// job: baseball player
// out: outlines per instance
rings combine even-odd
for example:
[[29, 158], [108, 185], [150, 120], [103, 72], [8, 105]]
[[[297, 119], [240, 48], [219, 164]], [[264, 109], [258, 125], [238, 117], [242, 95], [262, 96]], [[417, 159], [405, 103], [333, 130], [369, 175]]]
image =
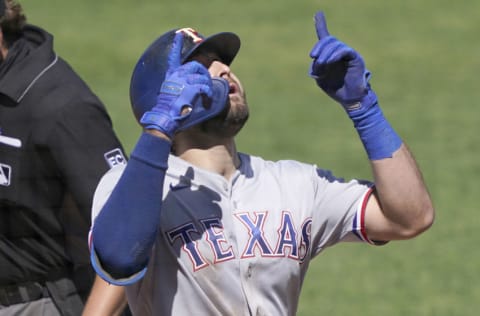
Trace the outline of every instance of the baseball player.
[[292, 315], [296, 312], [303, 280], [311, 260], [328, 247], [341, 242], [362, 242], [378, 246], [392, 240], [414, 238], [433, 223], [434, 209], [418, 168], [408, 149], [383, 115], [369, 82], [370, 74], [358, 52], [329, 34], [323, 12], [314, 15], [318, 41], [310, 52], [312, 60], [310, 74], [321, 89], [340, 104], [352, 121], [366, 150], [373, 172], [374, 182], [355, 180], [345, 181], [314, 165], [288, 160], [274, 162], [236, 151], [235, 137], [247, 120], [249, 113], [244, 88], [229, 66], [240, 48], [240, 39], [234, 33], [221, 33], [205, 38], [193, 29], [172, 30], [162, 35], [144, 52], [134, 70], [131, 82], [131, 99], [134, 113], [144, 129], [127, 165], [114, 168], [103, 177], [95, 193], [90, 244], [92, 264], [99, 275], [110, 283], [125, 286], [130, 307], [134, 315]]

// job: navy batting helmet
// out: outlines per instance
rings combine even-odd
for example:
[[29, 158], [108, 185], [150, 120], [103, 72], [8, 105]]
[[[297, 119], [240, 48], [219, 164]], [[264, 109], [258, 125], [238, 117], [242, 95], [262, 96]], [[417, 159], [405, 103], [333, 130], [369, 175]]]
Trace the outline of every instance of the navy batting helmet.
[[[168, 68], [168, 58], [175, 35], [179, 30], [185, 34], [181, 54], [182, 63], [186, 62], [194, 53], [204, 49], [215, 52], [223, 63], [230, 65], [237, 53], [240, 47], [240, 39], [235, 33], [225, 32], [215, 34], [206, 38], [193, 29], [188, 28], [170, 30], [159, 37], [144, 51], [137, 63], [133, 71], [130, 84], [130, 96], [131, 106], [138, 122], [144, 113], [150, 110], [155, 106], [158, 93], [163, 82]], [[221, 112], [226, 104], [225, 99], [220, 102], [215, 102], [216, 96], [223, 95], [219, 98], [228, 97], [228, 85], [217, 80], [212, 80], [214, 93], [212, 106], [208, 108], [208, 113], [202, 113], [203, 117], [211, 117]], [[223, 91], [227, 88], [227, 92]]]

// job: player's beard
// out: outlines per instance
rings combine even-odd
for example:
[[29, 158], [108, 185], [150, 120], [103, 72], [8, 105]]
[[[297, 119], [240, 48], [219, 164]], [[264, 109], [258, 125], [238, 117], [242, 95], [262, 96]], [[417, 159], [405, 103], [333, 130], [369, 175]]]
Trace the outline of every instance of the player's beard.
[[245, 94], [241, 95], [235, 95], [230, 99], [222, 112], [216, 116], [200, 124], [201, 131], [212, 136], [214, 135], [223, 138], [228, 138], [236, 136], [248, 120], [249, 114], [249, 110]]
[[248, 106], [244, 95], [240, 96], [238, 95], [230, 99], [222, 112], [216, 116], [204, 122], [184, 130], [177, 134], [172, 143], [172, 154], [180, 156], [187, 148], [208, 148], [211, 146], [231, 142], [242, 128], [248, 119], [249, 115]]

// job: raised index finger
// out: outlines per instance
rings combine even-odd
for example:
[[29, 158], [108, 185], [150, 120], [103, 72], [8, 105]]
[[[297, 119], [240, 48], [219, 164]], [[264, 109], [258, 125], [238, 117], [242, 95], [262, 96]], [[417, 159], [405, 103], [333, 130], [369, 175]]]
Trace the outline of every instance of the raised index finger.
[[178, 31], [175, 35], [170, 52], [168, 58], [168, 66], [169, 70], [172, 70], [177, 68], [182, 65], [181, 64], [181, 54], [183, 43], [183, 33], [182, 31]]
[[330, 35], [327, 28], [325, 17], [323, 11], [320, 11], [316, 13], [315, 18], [314, 16], [316, 30], [318, 39], [320, 40]]

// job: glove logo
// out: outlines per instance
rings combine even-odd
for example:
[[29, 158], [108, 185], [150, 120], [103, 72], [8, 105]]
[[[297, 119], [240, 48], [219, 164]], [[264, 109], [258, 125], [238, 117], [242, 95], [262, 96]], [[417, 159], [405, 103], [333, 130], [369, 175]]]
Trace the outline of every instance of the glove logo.
[[10, 185], [11, 173], [11, 166], [5, 164], [1, 164], [0, 162], [0, 185], [3, 186], [8, 186]]
[[352, 111], [357, 110], [361, 108], [361, 103], [359, 102], [357, 102], [351, 105], [346, 106], [346, 107], [348, 111]]
[[191, 38], [194, 43], [198, 43], [203, 41], [204, 40], [200, 37], [198, 32], [192, 28], [184, 28], [177, 30], [176, 33], [182, 32], [183, 33], [189, 37]]
[[180, 84], [176, 82], [170, 81], [165, 81], [162, 85], [160, 91], [161, 93], [165, 93], [177, 96], [180, 95], [184, 88], [184, 85]]

